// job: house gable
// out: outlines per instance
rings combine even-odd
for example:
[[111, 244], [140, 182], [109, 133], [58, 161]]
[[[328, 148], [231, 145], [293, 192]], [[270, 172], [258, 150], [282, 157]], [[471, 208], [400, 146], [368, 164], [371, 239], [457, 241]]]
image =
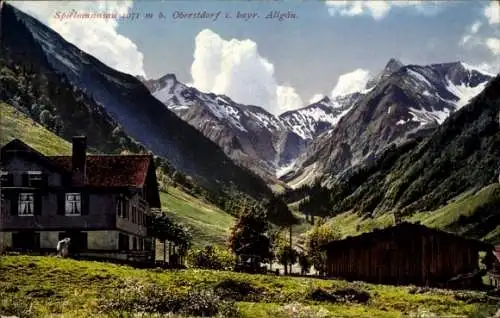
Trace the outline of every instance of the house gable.
[[65, 177], [69, 177], [68, 173], [63, 169], [52, 162], [49, 158], [17, 139], [15, 139], [1, 148], [1, 165], [3, 170], [13, 173], [13, 181], [16, 185], [21, 183], [22, 173], [30, 171], [39, 171], [48, 177], [48, 184], [54, 186], [60, 186], [63, 182]]

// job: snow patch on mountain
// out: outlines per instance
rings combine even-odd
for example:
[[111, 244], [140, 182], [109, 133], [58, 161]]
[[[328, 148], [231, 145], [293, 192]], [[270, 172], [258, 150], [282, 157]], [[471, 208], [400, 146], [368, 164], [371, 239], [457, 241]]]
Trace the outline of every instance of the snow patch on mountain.
[[463, 83], [459, 85], [455, 85], [447, 78], [447, 90], [457, 97], [458, 99], [455, 104], [458, 109], [464, 106], [469, 103], [471, 99], [478, 95], [482, 91], [483, 91], [486, 86], [486, 81], [473, 87]]
[[432, 87], [432, 85], [427, 79], [425, 76], [413, 70], [408, 68], [407, 70], [409, 75], [410, 75], [415, 78], [418, 82], [422, 83], [430, 87]]
[[283, 114], [280, 118], [289, 129], [305, 140], [310, 140], [314, 138], [318, 131], [318, 126], [321, 122], [331, 127], [335, 126], [342, 117], [349, 111], [350, 107], [343, 109], [341, 104], [337, 101], [332, 101], [327, 98], [325, 98], [317, 103], [301, 109]]
[[437, 110], [432, 109], [431, 111], [424, 109], [417, 109], [410, 107], [408, 112], [413, 116], [412, 121], [419, 122], [421, 126], [435, 122], [441, 125], [451, 113], [449, 109]]
[[288, 164], [277, 168], [276, 173], [276, 177], [279, 178], [294, 170], [296, 161], [292, 161], [292, 162]]
[[491, 77], [495, 77], [497, 75], [484, 70], [478, 67], [476, 67], [464, 62], [460, 62], [460, 63], [463, 67], [465, 69], [469, 72], [471, 73], [473, 72], [477, 72]]

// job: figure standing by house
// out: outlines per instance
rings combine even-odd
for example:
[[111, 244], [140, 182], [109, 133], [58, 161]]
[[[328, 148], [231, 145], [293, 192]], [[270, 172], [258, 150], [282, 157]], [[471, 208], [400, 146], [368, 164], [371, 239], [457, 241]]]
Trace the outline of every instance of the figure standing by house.
[[57, 245], [57, 249], [58, 255], [64, 258], [68, 257], [69, 251], [70, 238], [64, 238], [64, 239], [59, 241]]

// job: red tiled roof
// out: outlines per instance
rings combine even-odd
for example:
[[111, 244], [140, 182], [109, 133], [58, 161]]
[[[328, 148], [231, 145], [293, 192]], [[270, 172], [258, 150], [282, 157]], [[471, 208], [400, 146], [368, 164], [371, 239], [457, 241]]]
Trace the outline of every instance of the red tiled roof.
[[[151, 159], [151, 155], [87, 155], [86, 166], [87, 185], [99, 187], [114, 187], [141, 186], [145, 183], [148, 170]], [[46, 156], [52, 161], [69, 172], [71, 172], [72, 160], [71, 156]]]
[[496, 245], [494, 248], [493, 253], [496, 257], [499, 262], [500, 262], [500, 245]]

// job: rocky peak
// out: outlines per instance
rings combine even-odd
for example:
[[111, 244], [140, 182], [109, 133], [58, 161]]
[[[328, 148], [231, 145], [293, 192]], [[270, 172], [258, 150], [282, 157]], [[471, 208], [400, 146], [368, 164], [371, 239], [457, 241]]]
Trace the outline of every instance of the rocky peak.
[[391, 73], [395, 72], [396, 71], [400, 68], [404, 66], [404, 64], [400, 61], [394, 58], [391, 58], [386, 65], [384, 69], [384, 71]]
[[372, 88], [376, 85], [381, 81], [387, 78], [397, 71], [401, 68], [405, 66], [402, 62], [394, 58], [391, 58], [387, 63], [383, 70], [379, 73], [367, 83], [366, 87], [367, 89]]

